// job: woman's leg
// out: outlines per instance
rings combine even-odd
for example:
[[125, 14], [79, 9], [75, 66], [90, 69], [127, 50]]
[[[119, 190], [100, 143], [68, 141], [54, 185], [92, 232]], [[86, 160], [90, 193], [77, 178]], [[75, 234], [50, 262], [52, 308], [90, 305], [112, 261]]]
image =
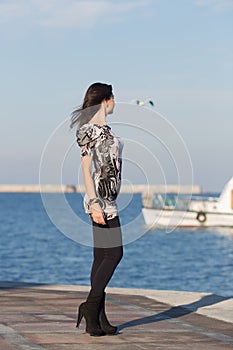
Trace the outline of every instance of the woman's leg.
[[93, 258], [93, 263], [91, 271], [90, 279], [91, 285], [92, 286], [95, 274], [104, 259], [104, 249], [98, 248], [94, 248], [93, 250], [93, 254], [94, 260]]
[[94, 259], [92, 267], [91, 276], [91, 289], [89, 297], [94, 297], [103, 295], [105, 288], [110, 280], [113, 274], [123, 255], [122, 239], [122, 235], [119, 218], [118, 216], [106, 221], [106, 225], [100, 225], [93, 222], [94, 248]]
[[87, 298], [87, 301], [79, 306], [79, 310], [77, 322], [78, 327], [83, 316], [86, 318], [86, 331], [92, 335], [98, 336], [106, 334], [115, 334], [117, 330], [117, 327], [111, 326], [108, 321], [106, 316], [104, 307], [105, 297], [104, 291], [115, 270], [123, 255], [122, 237], [119, 218], [118, 216], [112, 219], [106, 221], [106, 225], [100, 225], [93, 222], [94, 246], [94, 258], [91, 275], [91, 290]]

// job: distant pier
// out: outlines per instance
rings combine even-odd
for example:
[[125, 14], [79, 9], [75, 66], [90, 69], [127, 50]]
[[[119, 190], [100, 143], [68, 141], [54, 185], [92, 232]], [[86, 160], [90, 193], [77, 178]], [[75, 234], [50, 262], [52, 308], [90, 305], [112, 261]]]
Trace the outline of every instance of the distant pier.
[[[11, 193], [15, 192], [36, 193], [42, 192], [45, 193], [84, 193], [85, 189], [84, 185], [80, 185], [66, 184], [58, 185], [48, 184], [44, 185], [32, 184], [2, 184], [0, 187], [0, 192]], [[154, 193], [185, 193], [183, 194], [191, 193], [198, 194], [202, 193], [202, 188], [198, 185], [179, 185], [175, 184], [161, 185], [132, 184], [133, 185], [122, 185], [120, 192], [123, 193], [140, 193], [143, 195]]]

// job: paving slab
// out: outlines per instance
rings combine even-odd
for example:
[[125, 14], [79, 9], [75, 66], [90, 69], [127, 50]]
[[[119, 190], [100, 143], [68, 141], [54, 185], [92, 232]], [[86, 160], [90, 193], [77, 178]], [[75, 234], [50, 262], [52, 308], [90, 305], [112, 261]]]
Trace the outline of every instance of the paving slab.
[[80, 328], [76, 329], [77, 306], [86, 299], [89, 287], [83, 286], [47, 285], [34, 284], [1, 282], [0, 287], [0, 350], [71, 350], [75, 349], [86, 350], [121, 350], [188, 349], [192, 350], [233, 349], [233, 332], [232, 299], [205, 293], [195, 293], [171, 291], [158, 291], [137, 289], [107, 288], [106, 310], [111, 323], [118, 326], [118, 333], [114, 336], [92, 337], [85, 333], [85, 320], [83, 319]]

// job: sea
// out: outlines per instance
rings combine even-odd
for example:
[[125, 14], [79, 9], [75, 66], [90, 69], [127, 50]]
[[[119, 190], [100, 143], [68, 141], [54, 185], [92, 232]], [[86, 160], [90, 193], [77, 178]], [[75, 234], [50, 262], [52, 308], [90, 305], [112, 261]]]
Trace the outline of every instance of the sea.
[[[229, 297], [233, 297], [233, 229], [229, 228], [187, 229], [175, 229], [171, 232], [161, 229], [153, 228], [147, 229], [141, 212], [142, 203], [141, 194], [119, 194], [119, 214], [122, 228], [124, 244], [124, 255], [108, 286], [114, 287], [203, 292]], [[85, 237], [91, 237], [91, 223], [83, 208], [83, 195], [79, 193], [57, 194], [50, 194], [50, 205], [55, 208], [61, 197], [65, 198], [67, 205], [72, 210], [73, 216], [66, 215], [66, 210], [59, 209], [59, 216], [62, 221], [62, 229], [53, 217], [46, 206], [46, 200], [42, 198], [40, 193], [0, 193], [0, 282], [4, 281], [53, 284], [90, 285], [89, 279], [93, 255], [92, 243]], [[72, 230], [77, 230], [77, 235], [69, 233], [71, 221], [73, 221]]]

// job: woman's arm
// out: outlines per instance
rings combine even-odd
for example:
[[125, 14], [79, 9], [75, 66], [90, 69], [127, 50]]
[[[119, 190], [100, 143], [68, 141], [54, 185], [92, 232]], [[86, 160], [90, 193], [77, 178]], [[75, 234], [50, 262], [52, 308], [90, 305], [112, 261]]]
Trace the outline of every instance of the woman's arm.
[[85, 156], [83, 157], [82, 158], [82, 172], [84, 180], [85, 189], [89, 199], [91, 198], [95, 198], [96, 196], [95, 188], [94, 185], [92, 177], [92, 156]]
[[[95, 198], [96, 194], [94, 185], [92, 177], [92, 157], [91, 155], [87, 155], [82, 157], [82, 171], [84, 182], [85, 188], [89, 199], [91, 198]], [[103, 225], [106, 224], [104, 218], [103, 212], [101, 207], [100, 207], [99, 203], [93, 203], [91, 204], [92, 214], [92, 218], [95, 222]]]

